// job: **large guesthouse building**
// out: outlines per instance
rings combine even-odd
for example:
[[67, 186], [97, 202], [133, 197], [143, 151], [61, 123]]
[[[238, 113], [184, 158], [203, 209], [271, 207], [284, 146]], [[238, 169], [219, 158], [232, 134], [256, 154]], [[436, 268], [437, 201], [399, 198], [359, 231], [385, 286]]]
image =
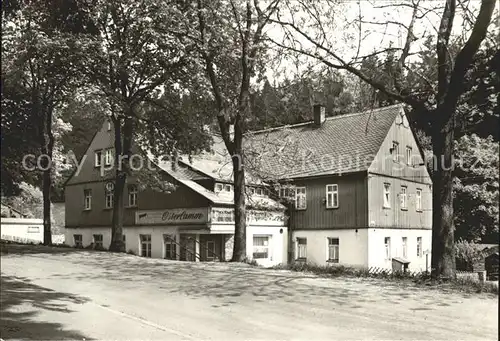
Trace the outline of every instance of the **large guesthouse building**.
[[[247, 257], [265, 266], [296, 261], [308, 262], [320, 265], [339, 264], [366, 267], [392, 268], [403, 264], [413, 270], [425, 270], [430, 259], [432, 202], [432, 185], [421, 153], [402, 106], [396, 105], [369, 111], [326, 118], [323, 107], [315, 106], [313, 110], [314, 121], [249, 133], [245, 138], [245, 147], [252, 162], [247, 162]], [[234, 232], [234, 207], [230, 163], [219, 137], [214, 137], [213, 152], [196, 155], [189, 160], [179, 160], [173, 168], [171, 162], [157, 162], [152, 176], [174, 185], [173, 189], [166, 191], [141, 186], [133, 175], [128, 178], [124, 198], [124, 239], [127, 249], [141, 256], [193, 261], [229, 260], [232, 255]], [[113, 163], [113, 128], [107, 121], [93, 138], [84, 157], [81, 168], [68, 181], [65, 188], [66, 208], [66, 242], [74, 246], [108, 247], [111, 239], [114, 170], [102, 171]]]

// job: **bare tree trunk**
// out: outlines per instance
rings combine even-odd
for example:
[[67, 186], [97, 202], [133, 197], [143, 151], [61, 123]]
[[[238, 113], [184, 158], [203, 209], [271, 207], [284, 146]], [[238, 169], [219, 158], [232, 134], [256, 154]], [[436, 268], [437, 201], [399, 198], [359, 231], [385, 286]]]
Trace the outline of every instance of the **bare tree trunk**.
[[43, 171], [43, 177], [42, 181], [43, 191], [42, 189], [43, 197], [43, 217], [44, 239], [43, 245], [52, 245], [51, 218], [51, 202], [50, 198], [52, 182], [51, 179], [51, 168], [49, 167], [48, 169]]
[[245, 172], [243, 166], [243, 159], [241, 156], [241, 150], [233, 155], [234, 191], [235, 228], [234, 238], [233, 253], [231, 261], [238, 262], [244, 261], [246, 257], [246, 211], [245, 178]]
[[123, 134], [123, 145], [122, 142], [122, 138], [120, 122], [118, 119], [114, 119], [115, 131], [115, 168], [116, 176], [114, 189], [111, 243], [110, 243], [109, 251], [121, 252], [125, 252], [125, 244], [123, 241], [124, 204], [124, 191], [125, 189], [127, 176], [129, 172], [129, 166], [133, 136], [133, 118], [128, 117], [124, 119]]
[[[51, 218], [51, 200], [52, 178], [51, 174], [54, 139], [52, 131], [52, 111], [50, 108], [42, 112], [42, 132], [41, 137], [42, 141], [41, 146], [42, 157], [40, 166], [43, 170], [42, 177], [43, 210], [43, 216], [44, 238], [43, 245], [52, 245]], [[39, 108], [37, 104], [40, 103], [37, 101], [35, 105]]]
[[432, 174], [433, 186], [433, 192], [432, 239], [432, 252], [431, 265], [432, 269], [431, 274], [433, 278], [444, 278], [449, 279], [455, 277], [455, 268], [454, 231], [453, 208], [453, 157], [454, 135], [454, 115], [442, 112], [441, 115], [449, 117], [442, 128], [435, 127], [433, 132], [432, 141], [434, 158]]

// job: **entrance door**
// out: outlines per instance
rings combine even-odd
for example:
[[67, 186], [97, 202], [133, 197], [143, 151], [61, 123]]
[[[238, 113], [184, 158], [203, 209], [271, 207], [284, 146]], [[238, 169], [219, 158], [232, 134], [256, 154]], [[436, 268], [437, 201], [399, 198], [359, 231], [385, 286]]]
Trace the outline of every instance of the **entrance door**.
[[195, 261], [196, 259], [195, 254], [196, 250], [195, 243], [195, 238], [193, 235], [181, 234], [180, 237], [180, 260], [189, 261]]
[[206, 242], [206, 257], [207, 261], [214, 261], [215, 259], [215, 241], [211, 240], [210, 240]]
[[202, 261], [219, 261], [223, 259], [222, 255], [224, 235], [220, 235], [200, 234], [200, 256]]

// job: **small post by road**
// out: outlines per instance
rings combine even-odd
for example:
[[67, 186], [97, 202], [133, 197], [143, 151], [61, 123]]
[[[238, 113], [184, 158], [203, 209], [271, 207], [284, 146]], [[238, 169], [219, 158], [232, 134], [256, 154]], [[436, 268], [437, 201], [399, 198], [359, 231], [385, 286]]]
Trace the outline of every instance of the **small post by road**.
[[424, 251], [424, 252], [426, 260], [426, 274], [430, 273], [428, 271], [428, 262], [429, 250], [428, 250]]

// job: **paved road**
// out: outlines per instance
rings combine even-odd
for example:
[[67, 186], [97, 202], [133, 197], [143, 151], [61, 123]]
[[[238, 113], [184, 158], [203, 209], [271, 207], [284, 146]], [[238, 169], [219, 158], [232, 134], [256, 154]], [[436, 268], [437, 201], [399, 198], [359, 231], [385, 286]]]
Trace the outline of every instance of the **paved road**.
[[47, 252], [45, 248], [10, 246], [1, 258], [1, 335], [2, 339], [17, 338], [40, 340], [48, 339], [147, 340], [244, 340], [269, 340], [284, 339], [307, 340], [373, 340], [377, 339], [394, 340], [496, 340], [498, 329], [498, 305], [496, 296], [449, 293], [415, 288], [411, 286], [399, 287], [390, 282], [363, 279], [327, 279], [296, 273], [253, 268], [245, 265], [193, 263], [146, 259], [127, 255], [57, 249]]

